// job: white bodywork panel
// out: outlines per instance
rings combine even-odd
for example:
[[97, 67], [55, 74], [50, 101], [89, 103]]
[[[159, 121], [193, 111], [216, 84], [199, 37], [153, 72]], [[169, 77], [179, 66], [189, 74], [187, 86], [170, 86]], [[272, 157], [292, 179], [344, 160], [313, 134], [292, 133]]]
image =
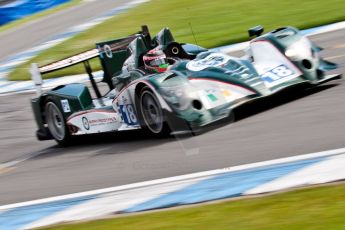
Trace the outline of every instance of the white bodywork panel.
[[[67, 122], [68, 125], [74, 126], [78, 128], [78, 132], [72, 134], [77, 135], [98, 133], [116, 131], [131, 130], [140, 129], [141, 127], [137, 115], [134, 102], [135, 100], [135, 88], [138, 83], [143, 81], [134, 81], [128, 85], [117, 94], [114, 100], [110, 99], [106, 100], [99, 100], [95, 99], [93, 102], [96, 109], [92, 109], [87, 111], [79, 112], [71, 115]], [[169, 111], [173, 111], [171, 109], [160, 95], [156, 91], [153, 87], [148, 84], [146, 84], [156, 95], [163, 108]], [[101, 108], [105, 106], [112, 106], [113, 110], [106, 110]]]
[[101, 110], [94, 109], [94, 110], [85, 111], [78, 114], [74, 115], [68, 120], [67, 124], [72, 125], [78, 127], [79, 131], [73, 135], [75, 135], [96, 133], [107, 132], [118, 130], [121, 124], [119, 115], [115, 111]]
[[[113, 99], [94, 99], [93, 102], [95, 109], [79, 112], [71, 115], [67, 122], [68, 125], [72, 125], [78, 128], [78, 132], [72, 134], [75, 135], [90, 134], [108, 132], [124, 130], [128, 130], [137, 129], [141, 127], [137, 125], [129, 125], [124, 122], [123, 117], [119, 111], [116, 106], [115, 109], [112, 103]], [[112, 106], [114, 110], [105, 109], [104, 110], [104, 106]]]
[[135, 108], [134, 100], [135, 90], [135, 84], [131, 84], [124, 89], [117, 95], [112, 104], [113, 108], [119, 115], [122, 122], [121, 126], [120, 126], [119, 130], [128, 130], [141, 128], [140, 127], [138, 119]]
[[253, 63], [260, 76], [264, 81], [265, 85], [270, 88], [285, 82], [296, 78], [302, 75], [302, 72], [290, 61], [273, 45], [267, 41], [255, 41], [250, 44], [251, 53], [252, 53], [254, 59]]
[[140, 80], [135, 80], [123, 89], [118, 94], [113, 101], [112, 105], [114, 110], [118, 112], [121, 117], [123, 124], [119, 129], [120, 130], [136, 129], [141, 128], [138, 120], [137, 113], [135, 106], [135, 96], [136, 98], [135, 91], [136, 85], [139, 83], [145, 83], [152, 91], [156, 96], [163, 109], [171, 112], [172, 111], [170, 107], [156, 90], [151, 85], [144, 81]]
[[255, 93], [251, 91], [240, 86], [222, 82], [209, 79], [191, 79], [190, 81], [192, 85], [199, 89], [198, 93], [202, 102], [206, 109], [211, 109], [220, 105], [232, 102], [241, 98], [246, 97]]

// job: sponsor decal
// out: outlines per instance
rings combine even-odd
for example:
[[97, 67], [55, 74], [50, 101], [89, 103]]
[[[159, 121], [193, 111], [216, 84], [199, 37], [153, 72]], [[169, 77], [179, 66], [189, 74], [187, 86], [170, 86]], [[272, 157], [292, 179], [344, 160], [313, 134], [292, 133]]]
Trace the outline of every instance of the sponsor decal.
[[85, 129], [88, 130], [90, 129], [90, 125], [88, 119], [86, 117], [82, 117], [82, 122]]
[[209, 89], [205, 89], [206, 95], [209, 101], [213, 102], [218, 101], [218, 97], [216, 95], [220, 96], [219, 93], [220, 92], [215, 89], [211, 89], [211, 88]]
[[209, 94], [207, 95], [210, 101], [213, 102], [217, 101], [219, 99], [213, 94]]
[[131, 36], [129, 37], [118, 41], [109, 42], [101, 47], [100, 45], [97, 45], [97, 49], [91, 49], [81, 53], [72, 56], [65, 59], [54, 62], [41, 67], [39, 69], [42, 74], [54, 71], [60, 69], [68, 67], [96, 57], [100, 55], [101, 58], [103, 58], [103, 52], [109, 58], [113, 58], [113, 52], [126, 48], [128, 45], [136, 36]]
[[222, 90], [223, 95], [226, 97], [230, 97], [231, 96], [231, 92], [228, 90], [224, 90], [226, 89]]
[[67, 99], [63, 99], [62, 101], [61, 99], [61, 104], [64, 112], [67, 113], [71, 112], [71, 111], [68, 100]]
[[121, 97], [123, 105], [124, 103], [125, 105], [128, 101], [127, 97], [123, 95]]
[[93, 119], [89, 121], [90, 126], [96, 126], [101, 125], [108, 124], [116, 122], [116, 118], [114, 117], [107, 117], [109, 118], [105, 118]]
[[225, 54], [221, 53], [211, 53], [211, 54], [200, 60], [193, 60], [188, 62], [186, 66], [187, 68], [188, 69], [194, 71], [199, 71], [203, 70], [208, 67], [213, 67], [224, 66], [231, 58], [231, 57]]
[[63, 68], [76, 64], [81, 62], [95, 57], [98, 56], [98, 50], [96, 49], [92, 49], [76, 55], [70, 57], [53, 63], [49, 64], [45, 66], [40, 67], [39, 70], [42, 74], [46, 73]]
[[82, 117], [82, 121], [83, 125], [86, 130], [90, 130], [91, 127], [101, 126], [102, 125], [108, 125], [116, 122], [116, 118], [114, 117], [100, 118], [92, 119], [84, 117]]

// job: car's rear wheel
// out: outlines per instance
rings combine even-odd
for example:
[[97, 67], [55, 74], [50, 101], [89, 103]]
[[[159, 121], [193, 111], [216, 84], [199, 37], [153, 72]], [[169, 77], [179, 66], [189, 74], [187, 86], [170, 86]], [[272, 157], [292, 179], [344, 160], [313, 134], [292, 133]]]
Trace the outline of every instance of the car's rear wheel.
[[140, 110], [144, 125], [150, 132], [157, 135], [158, 134], [165, 134], [168, 132], [168, 128], [164, 117], [164, 113], [163, 109], [162, 109], [158, 99], [154, 93], [147, 87], [145, 87], [141, 90], [140, 97]]
[[45, 105], [45, 110], [46, 122], [49, 130], [53, 138], [61, 145], [65, 145], [69, 143], [70, 139], [70, 135], [68, 130], [66, 126], [65, 120], [61, 111], [57, 105], [52, 101], [47, 101]]

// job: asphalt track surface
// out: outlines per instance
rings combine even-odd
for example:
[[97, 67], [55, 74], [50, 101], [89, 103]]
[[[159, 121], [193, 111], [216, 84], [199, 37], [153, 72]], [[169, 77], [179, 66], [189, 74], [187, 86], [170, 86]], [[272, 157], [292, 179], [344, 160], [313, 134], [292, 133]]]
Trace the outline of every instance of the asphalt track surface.
[[39, 45], [55, 35], [65, 32], [68, 28], [79, 25], [99, 16], [118, 6], [122, 5], [129, 1], [123, 0], [100, 0], [96, 1], [86, 1], [82, 3], [43, 17], [37, 19], [24, 24], [2, 32], [0, 32], [0, 61], [5, 60], [6, 57], [13, 55]]
[[[345, 80], [338, 80], [315, 88], [306, 90], [300, 89], [289, 90], [267, 100], [258, 102], [241, 108], [235, 111], [237, 121], [232, 124], [223, 122], [194, 137], [185, 137], [157, 139], [140, 132], [131, 132], [102, 136], [95, 136], [79, 139], [75, 146], [60, 149], [53, 141], [38, 142], [34, 135], [36, 128], [31, 112], [29, 100], [34, 94], [19, 94], [0, 97], [1, 110], [0, 115], [0, 163], [17, 160], [18, 164], [0, 169], [0, 205], [84, 191], [173, 176], [291, 156], [339, 148], [343, 148], [345, 143]], [[329, 60], [340, 64], [338, 72], [345, 73], [345, 29], [311, 37], [315, 42], [326, 49], [321, 54]]]

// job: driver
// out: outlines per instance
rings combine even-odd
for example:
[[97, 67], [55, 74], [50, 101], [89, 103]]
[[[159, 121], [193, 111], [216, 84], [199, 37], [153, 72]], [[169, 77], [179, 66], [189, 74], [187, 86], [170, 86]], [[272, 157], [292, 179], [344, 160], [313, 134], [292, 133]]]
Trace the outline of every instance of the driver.
[[164, 72], [168, 69], [169, 65], [167, 58], [163, 51], [158, 49], [153, 49], [149, 51], [143, 56], [144, 67], [145, 69], [146, 70], [151, 73], [160, 73]]

